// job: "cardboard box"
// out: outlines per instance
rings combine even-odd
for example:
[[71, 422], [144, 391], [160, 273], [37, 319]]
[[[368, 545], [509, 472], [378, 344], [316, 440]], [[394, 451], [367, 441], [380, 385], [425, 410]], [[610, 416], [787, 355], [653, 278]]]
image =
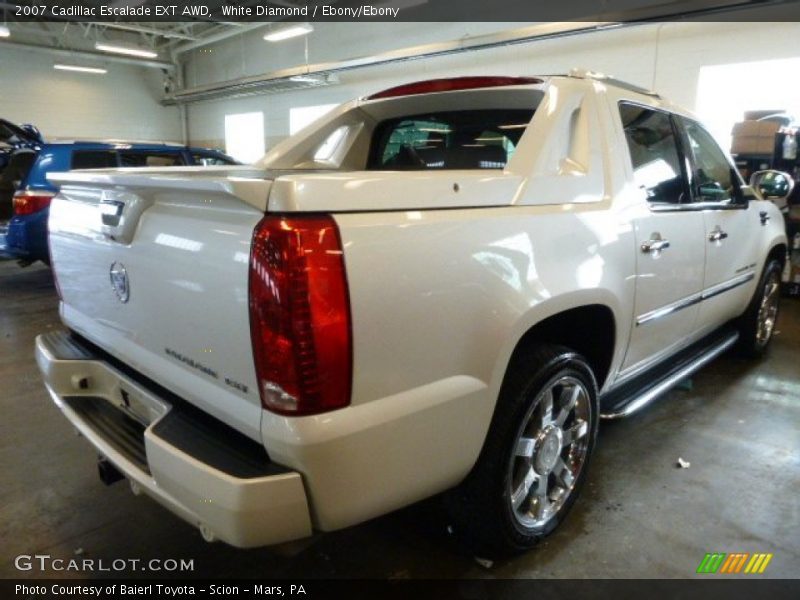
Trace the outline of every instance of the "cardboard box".
[[734, 125], [732, 132], [733, 137], [731, 151], [732, 154], [768, 155], [772, 156], [775, 145], [775, 136], [781, 126], [778, 123], [766, 121], [742, 121]]

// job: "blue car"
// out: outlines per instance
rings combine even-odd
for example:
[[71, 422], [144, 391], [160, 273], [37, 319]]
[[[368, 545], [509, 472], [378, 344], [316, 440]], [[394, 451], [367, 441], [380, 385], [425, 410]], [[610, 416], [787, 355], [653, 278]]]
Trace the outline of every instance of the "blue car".
[[16, 258], [23, 267], [39, 260], [49, 264], [49, 254], [47, 238], [47, 225], [50, 201], [59, 190], [45, 178], [47, 173], [83, 169], [138, 167], [202, 166], [239, 165], [234, 159], [216, 150], [197, 148], [166, 144], [107, 142], [57, 142], [42, 144], [38, 151], [23, 149], [13, 154], [5, 169], [0, 173], [0, 222], [4, 213], [11, 219], [6, 223], [0, 223], [0, 258]]

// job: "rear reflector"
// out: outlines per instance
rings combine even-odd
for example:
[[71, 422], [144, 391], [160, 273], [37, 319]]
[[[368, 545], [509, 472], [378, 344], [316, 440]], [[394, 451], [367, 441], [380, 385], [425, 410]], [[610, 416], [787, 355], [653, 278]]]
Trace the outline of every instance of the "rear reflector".
[[37, 212], [49, 206], [51, 201], [55, 194], [51, 192], [26, 190], [16, 192], [13, 197], [13, 211], [15, 215], [29, 215]]
[[509, 77], [465, 76], [467, 77], [447, 78], [437, 79], [411, 83], [402, 85], [387, 89], [367, 97], [367, 100], [371, 100], [394, 97], [461, 90], [497, 87], [541, 84], [544, 81], [538, 78], [522, 77]]
[[304, 215], [292, 216], [268, 215], [256, 226], [251, 248], [249, 284], [250, 324], [256, 372], [262, 404], [267, 410], [288, 415], [309, 415], [341, 408], [350, 404], [352, 368], [351, 318], [345, 268], [339, 232], [334, 220], [328, 215]]

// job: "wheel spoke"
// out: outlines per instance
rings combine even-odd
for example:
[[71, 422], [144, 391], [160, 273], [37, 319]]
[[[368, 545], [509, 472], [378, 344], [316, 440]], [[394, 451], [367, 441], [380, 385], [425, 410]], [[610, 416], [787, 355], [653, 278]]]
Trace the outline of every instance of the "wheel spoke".
[[579, 398], [583, 395], [583, 391], [581, 387], [576, 385], [571, 388], [566, 388], [562, 391], [560, 399], [560, 409], [556, 417], [555, 422], [557, 426], [562, 427], [571, 412], [575, 407]]
[[757, 319], [757, 333], [756, 338], [758, 343], [764, 345], [768, 342], [772, 334], [775, 324], [775, 320], [777, 315], [780, 286], [774, 276], [765, 287], [761, 302]]
[[540, 402], [541, 426], [543, 428], [549, 425], [553, 422], [553, 406], [554, 400], [552, 387], [544, 393]]
[[518, 457], [531, 458], [534, 452], [535, 440], [532, 438], [523, 437], [518, 440], [516, 449], [515, 454]]
[[538, 520], [544, 519], [546, 517], [550, 507], [549, 499], [547, 494], [548, 490], [547, 478], [540, 478], [534, 492], [535, 505], [533, 508], [534, 517]]
[[561, 485], [561, 487], [570, 488], [574, 483], [575, 479], [573, 473], [562, 459], [559, 459], [556, 464], [553, 471], [555, 474], [557, 480]]
[[535, 472], [532, 467], [529, 467], [523, 480], [512, 493], [511, 498], [512, 505], [516, 511], [518, 510], [525, 500], [529, 497], [531, 489], [539, 477]]
[[767, 296], [771, 299], [773, 299], [778, 293], [779, 289], [779, 285], [775, 282], [774, 281], [769, 285]]
[[588, 423], [583, 420], [577, 420], [573, 426], [566, 430], [564, 432], [562, 440], [562, 448], [571, 445], [579, 439], [587, 435], [588, 431]]

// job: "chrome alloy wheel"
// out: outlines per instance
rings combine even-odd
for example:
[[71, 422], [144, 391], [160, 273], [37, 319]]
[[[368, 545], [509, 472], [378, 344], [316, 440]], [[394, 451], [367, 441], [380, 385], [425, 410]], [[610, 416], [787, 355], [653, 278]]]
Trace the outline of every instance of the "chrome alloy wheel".
[[539, 394], [525, 418], [518, 434], [514, 454], [510, 460], [509, 493], [510, 508], [518, 523], [528, 529], [541, 527], [561, 509], [572, 491], [587, 457], [590, 438], [589, 429], [591, 416], [590, 395], [584, 384], [575, 377], [563, 376], [550, 381]]
[[765, 346], [769, 341], [773, 333], [777, 317], [780, 291], [780, 283], [778, 274], [773, 271], [765, 284], [757, 318], [756, 342], [760, 346]]

